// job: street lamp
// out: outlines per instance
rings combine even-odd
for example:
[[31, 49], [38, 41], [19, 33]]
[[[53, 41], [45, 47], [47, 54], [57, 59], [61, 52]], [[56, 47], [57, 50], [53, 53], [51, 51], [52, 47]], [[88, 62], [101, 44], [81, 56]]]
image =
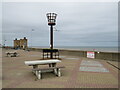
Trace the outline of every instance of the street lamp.
[[[55, 13], [47, 13], [46, 15], [48, 20], [48, 24], [50, 27], [50, 49], [53, 49], [53, 26], [56, 25], [56, 20], [57, 14]], [[53, 58], [53, 54], [52, 51], [50, 57]]]
[[4, 48], [6, 44], [6, 42], [7, 40], [4, 40]]
[[31, 49], [32, 47], [33, 38], [32, 40], [33, 36], [32, 38], [32, 32], [36, 30], [32, 29], [31, 32]]

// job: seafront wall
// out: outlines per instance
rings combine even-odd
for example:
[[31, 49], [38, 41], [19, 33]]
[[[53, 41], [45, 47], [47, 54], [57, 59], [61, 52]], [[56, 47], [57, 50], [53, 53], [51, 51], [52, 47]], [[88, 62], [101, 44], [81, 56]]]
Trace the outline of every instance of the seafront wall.
[[[96, 51], [94, 51], [95, 55], [95, 59], [109, 60], [112, 61], [120, 61], [119, 59], [120, 57], [120, 53], [116, 52], [99, 52], [99, 53]], [[63, 55], [69, 55], [74, 56], [87, 57], [87, 51], [71, 50], [69, 50], [59, 49], [60, 56]], [[42, 49], [38, 48], [31, 48], [31, 50], [38, 51], [42, 52]]]
[[[120, 60], [120, 51], [119, 53], [117, 52], [99, 52], [99, 53], [96, 51], [94, 51], [95, 55], [95, 59], [109, 60], [112, 61], [120, 61], [119, 58]], [[87, 59], [87, 51], [73, 50], [69, 50], [59, 49], [60, 56], [65, 55], [78, 56], [82, 57], [86, 57]], [[42, 52], [42, 49], [40, 48], [29, 48], [29, 50]]]
[[[96, 51], [94, 51], [95, 55], [95, 59], [100, 59], [114, 61], [120, 61], [119, 59], [120, 55], [120, 53], [114, 52], [99, 52], [99, 53]], [[69, 50], [59, 50], [62, 55], [67, 55], [65, 54], [70, 55], [71, 55], [83, 57], [87, 57], [87, 51], [83, 51]]]

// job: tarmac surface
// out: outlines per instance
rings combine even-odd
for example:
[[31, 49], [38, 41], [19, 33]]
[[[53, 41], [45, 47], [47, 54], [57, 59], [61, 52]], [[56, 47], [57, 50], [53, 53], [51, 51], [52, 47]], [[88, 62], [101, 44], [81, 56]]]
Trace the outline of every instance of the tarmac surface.
[[[32, 66], [28, 66], [24, 64], [24, 61], [38, 60], [42, 59], [42, 53], [37, 51], [32, 51], [16, 50], [7, 50], [3, 49], [2, 54], [2, 88], [118, 88], [118, 86], [120, 86], [118, 82], [118, 69], [111, 65], [112, 64], [116, 66], [118, 67], [118, 62], [113, 61], [109, 61], [111, 64], [107, 63], [108, 61], [98, 59], [92, 59], [69, 55], [66, 55], [60, 54], [60, 57], [62, 62], [57, 64], [57, 66], [65, 66], [65, 68], [61, 69], [62, 76], [60, 77], [55, 76], [53, 73], [43, 73], [43, 79], [39, 80], [36, 77], [32, 72]], [[15, 51], [20, 54], [19, 55], [18, 57], [7, 57], [5, 52], [9, 52], [10, 51]], [[49, 66], [47, 65], [39, 65], [40, 68], [47, 67]]]

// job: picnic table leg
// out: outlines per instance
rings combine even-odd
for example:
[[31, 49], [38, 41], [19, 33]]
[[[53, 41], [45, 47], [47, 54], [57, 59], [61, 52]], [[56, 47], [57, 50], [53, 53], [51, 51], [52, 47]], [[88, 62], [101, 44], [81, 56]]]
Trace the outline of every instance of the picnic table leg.
[[38, 79], [41, 79], [42, 78], [41, 71], [38, 71], [37, 75]]
[[38, 65], [33, 65], [33, 69], [34, 69], [38, 68]]
[[49, 64], [49, 67], [52, 67], [52, 64]]
[[54, 74], [57, 75], [57, 69], [54, 69]]
[[38, 71], [36, 69], [35, 73], [36, 77], [38, 75]]
[[58, 77], [62, 76], [61, 75], [60, 68], [58, 68], [57, 72], [58, 70]]
[[56, 67], [56, 63], [51, 63], [53, 64], [49, 64], [49, 67]]
[[52, 63], [52, 67], [56, 67], [56, 63]]
[[[37, 69], [38, 67], [38, 65], [33, 65], [33, 69]], [[32, 72], [35, 74], [37, 73], [33, 70]]]

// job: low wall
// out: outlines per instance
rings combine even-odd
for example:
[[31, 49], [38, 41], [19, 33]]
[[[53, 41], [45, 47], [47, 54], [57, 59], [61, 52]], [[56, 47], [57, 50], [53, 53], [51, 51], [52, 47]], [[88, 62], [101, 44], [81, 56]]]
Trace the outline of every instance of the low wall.
[[109, 52], [101, 52], [99, 53], [95, 52], [95, 58], [97, 59], [101, 59], [114, 61], [120, 61], [119, 58], [120, 53], [115, 52], [117, 53]]
[[[100, 52], [98, 53], [97, 51], [93, 51], [95, 52], [95, 59], [100, 59], [114, 61], [120, 61], [119, 59], [120, 55], [120, 53], [114, 52]], [[60, 52], [60, 56], [61, 54], [64, 55], [71, 55], [83, 57], [87, 57], [87, 51], [83, 51], [69, 50], [59, 50]]]
[[[120, 53], [116, 52], [100, 52], [98, 53], [97, 51], [93, 51], [95, 52], [95, 59], [100, 59], [114, 61], [120, 61], [119, 59], [120, 55]], [[61, 50], [60, 48], [59, 53], [60, 51], [60, 55], [68, 55], [75, 56], [86, 57], [87, 59], [87, 51], [71, 50]], [[42, 52], [42, 49], [38, 48], [40, 49], [36, 48], [30, 48], [30, 50], [38, 51]]]
[[[95, 52], [95, 59], [109, 60], [112, 61], [120, 61], [119, 59], [120, 57], [120, 53], [116, 52], [100, 52], [98, 53], [97, 51], [93, 51]], [[74, 56], [87, 57], [87, 51], [71, 50], [67, 50], [59, 49], [60, 55], [60, 56], [63, 55], [69, 55]], [[34, 51], [38, 51], [42, 52], [42, 49], [40, 48], [30, 48], [28, 49]]]
[[38, 51], [42, 52], [42, 49], [40, 48], [28, 48], [28, 50], [37, 51]]

